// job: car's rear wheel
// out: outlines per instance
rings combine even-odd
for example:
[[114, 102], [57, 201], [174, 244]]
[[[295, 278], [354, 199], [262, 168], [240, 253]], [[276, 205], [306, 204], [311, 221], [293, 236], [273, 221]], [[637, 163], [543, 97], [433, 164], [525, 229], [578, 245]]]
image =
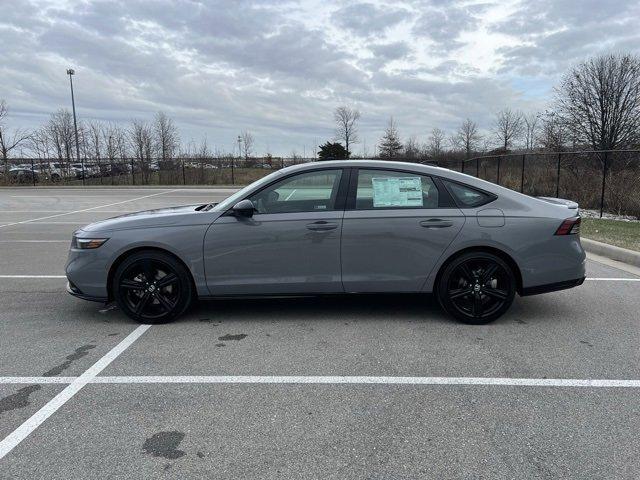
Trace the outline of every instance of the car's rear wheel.
[[469, 252], [458, 257], [448, 264], [439, 279], [437, 286], [437, 297], [445, 311], [461, 321], [470, 324], [486, 324], [496, 319], [506, 312], [512, 303], [515, 295], [516, 287], [516, 281], [513, 271], [506, 262], [497, 256], [486, 252]]
[[181, 314], [189, 307], [193, 294], [191, 279], [188, 271], [179, 261], [170, 255], [161, 252], [149, 251], [140, 251], [128, 256], [118, 267], [113, 278], [112, 290], [118, 306], [131, 318], [142, 323], [165, 323], [173, 320]]

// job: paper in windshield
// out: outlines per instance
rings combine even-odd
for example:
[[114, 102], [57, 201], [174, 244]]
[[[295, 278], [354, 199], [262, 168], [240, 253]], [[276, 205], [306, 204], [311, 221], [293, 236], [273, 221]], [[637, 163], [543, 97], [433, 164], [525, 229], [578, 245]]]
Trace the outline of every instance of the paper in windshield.
[[380, 178], [372, 178], [373, 194], [373, 207], [423, 207], [423, 201], [421, 177], [382, 177]]

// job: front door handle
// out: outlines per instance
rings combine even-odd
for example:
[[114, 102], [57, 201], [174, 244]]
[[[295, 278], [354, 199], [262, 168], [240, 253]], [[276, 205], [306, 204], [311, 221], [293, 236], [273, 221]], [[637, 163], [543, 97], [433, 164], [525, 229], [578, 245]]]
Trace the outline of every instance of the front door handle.
[[327, 231], [336, 229], [339, 225], [337, 223], [333, 223], [322, 220], [323, 221], [319, 221], [311, 223], [306, 225], [306, 228], [313, 231]]
[[433, 218], [421, 221], [420, 224], [422, 227], [429, 228], [444, 228], [453, 226], [453, 222], [449, 220], [437, 218]]

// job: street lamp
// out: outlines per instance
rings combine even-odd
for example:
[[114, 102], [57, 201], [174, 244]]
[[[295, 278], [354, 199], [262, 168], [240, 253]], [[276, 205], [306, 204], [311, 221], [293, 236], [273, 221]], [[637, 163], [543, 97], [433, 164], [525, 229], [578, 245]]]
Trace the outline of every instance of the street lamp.
[[75, 105], [74, 96], [72, 76], [76, 73], [73, 69], [67, 69], [66, 73], [69, 74], [71, 91], [72, 107], [74, 121], [74, 125], [76, 146], [76, 151], [77, 161], [81, 164], [82, 172], [82, 184], [85, 185], [85, 172], [84, 163], [80, 157], [79, 142], [77, 124]]

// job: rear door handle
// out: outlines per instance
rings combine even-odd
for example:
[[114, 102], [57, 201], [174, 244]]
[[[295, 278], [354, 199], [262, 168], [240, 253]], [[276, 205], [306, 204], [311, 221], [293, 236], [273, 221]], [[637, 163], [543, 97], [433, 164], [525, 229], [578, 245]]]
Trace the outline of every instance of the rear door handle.
[[327, 231], [336, 229], [338, 226], [338, 224], [325, 221], [318, 221], [306, 225], [306, 228], [313, 231]]
[[453, 221], [437, 218], [433, 218], [426, 220], [420, 221], [420, 226], [427, 228], [444, 228], [453, 226]]

